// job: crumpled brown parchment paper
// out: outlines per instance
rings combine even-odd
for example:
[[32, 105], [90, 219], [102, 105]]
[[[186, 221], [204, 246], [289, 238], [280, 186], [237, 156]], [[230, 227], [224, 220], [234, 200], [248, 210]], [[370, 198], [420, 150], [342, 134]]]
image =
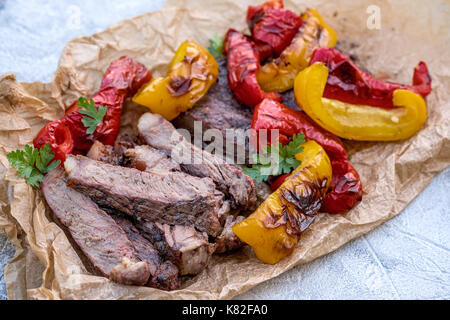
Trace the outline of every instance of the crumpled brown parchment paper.
[[[350, 212], [344, 215], [320, 214], [312, 226], [303, 235], [298, 247], [292, 255], [274, 266], [262, 264], [257, 260], [249, 246], [232, 255], [215, 256], [208, 268], [177, 291], [166, 292], [150, 288], [118, 285], [105, 278], [89, 275], [63, 232], [51, 219], [40, 192], [26, 185], [9, 166], [5, 153], [30, 143], [37, 132], [45, 123], [61, 116], [65, 107], [81, 95], [91, 95], [97, 90], [103, 73], [111, 61], [123, 55], [129, 55], [146, 65], [155, 76], [163, 74], [177, 46], [185, 39], [193, 39], [206, 46], [215, 31], [223, 35], [230, 26], [246, 32], [245, 18], [246, 7], [253, 1], [190, 1], [168, 0], [167, 6], [176, 6], [185, 8], [168, 8], [119, 22], [102, 32], [86, 37], [79, 37], [68, 43], [63, 51], [53, 84], [35, 83], [18, 83], [12, 74], [0, 76], [0, 232], [5, 232], [16, 247], [16, 255], [4, 270], [9, 299], [228, 299], [299, 264], [307, 262], [335, 250], [347, 242], [366, 233], [399, 213], [431, 180], [438, 173], [450, 164], [450, 25], [448, 17], [449, 3], [444, 1], [432, 2], [395, 0], [363, 1], [284, 1], [287, 7], [299, 13], [308, 7], [315, 7], [338, 33], [340, 40], [338, 47], [346, 53], [357, 57], [358, 63], [377, 75], [392, 74], [391, 80], [410, 83], [414, 66], [421, 60], [427, 61], [433, 78], [433, 91], [428, 100], [428, 119], [421, 131], [409, 140], [392, 143], [346, 142], [351, 161], [361, 175], [364, 188], [364, 200]], [[369, 15], [365, 10], [373, 4], [380, 8], [381, 30], [368, 30], [366, 23]], [[125, 116], [128, 123], [137, 117], [133, 110], [143, 110], [128, 102]]]

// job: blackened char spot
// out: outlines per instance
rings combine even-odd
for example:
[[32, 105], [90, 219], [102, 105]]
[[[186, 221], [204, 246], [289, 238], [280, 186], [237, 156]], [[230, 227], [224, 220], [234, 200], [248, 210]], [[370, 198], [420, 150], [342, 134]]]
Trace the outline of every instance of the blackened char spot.
[[173, 77], [170, 82], [168, 88], [172, 96], [177, 97], [186, 94], [189, 90], [191, 85], [192, 79], [192, 78], [177, 77]]
[[314, 38], [318, 39], [319, 44], [320, 43], [322, 39], [321, 40], [322, 35], [323, 37], [325, 33], [322, 31], [324, 31], [323, 27], [319, 25], [316, 32], [317, 32], [316, 37]]
[[288, 220], [288, 209], [284, 206], [283, 205], [282, 211], [273, 211], [269, 209], [267, 209], [271, 211], [264, 217], [263, 223], [266, 228], [273, 229], [278, 227], [282, 225], [285, 225]]
[[252, 30], [254, 26], [255, 25], [260, 21], [262, 20], [265, 14], [263, 10], [259, 10], [249, 19], [248, 24], [249, 29]]

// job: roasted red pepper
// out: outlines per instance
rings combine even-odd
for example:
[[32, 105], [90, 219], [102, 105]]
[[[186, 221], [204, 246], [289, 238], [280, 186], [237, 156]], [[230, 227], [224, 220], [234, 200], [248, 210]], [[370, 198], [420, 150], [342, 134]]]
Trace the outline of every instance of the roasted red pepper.
[[[347, 154], [343, 145], [339, 138], [320, 127], [305, 114], [301, 111], [291, 109], [273, 100], [266, 99], [255, 108], [252, 123], [252, 128], [258, 134], [260, 130], [266, 129], [268, 136], [268, 144], [272, 144], [276, 141], [271, 141], [270, 130], [274, 129], [278, 129], [280, 143], [284, 145], [288, 143], [294, 134], [303, 133], [306, 139], [315, 141], [324, 148], [332, 162], [333, 172], [333, 176], [329, 191], [325, 198], [322, 210], [329, 213], [341, 213], [349, 210], [362, 198], [362, 187], [359, 175], [347, 160]], [[291, 174], [286, 174], [277, 178], [271, 185], [272, 191], [275, 191]], [[256, 145], [256, 139], [252, 138], [252, 142]]]
[[107, 70], [104, 76], [99, 90], [92, 98], [97, 106], [107, 106], [107, 111], [105, 116], [92, 135], [86, 134], [86, 129], [81, 120], [84, 116], [78, 112], [79, 107], [76, 105], [78, 101], [76, 101], [71, 105], [66, 113], [65, 118], [74, 138], [74, 146], [77, 151], [87, 151], [91, 146], [94, 140], [98, 140], [104, 144], [111, 145], [114, 143], [120, 128], [120, 119], [122, 112], [122, 106], [126, 98], [133, 96], [141, 86], [151, 80], [151, 73], [141, 64], [129, 57], [125, 56], [117, 60], [113, 61]]
[[86, 128], [81, 121], [85, 115], [80, 114], [77, 110], [81, 108], [77, 105], [78, 101], [77, 99], [67, 110], [64, 118], [71, 132], [73, 138], [74, 150], [77, 153], [83, 153], [88, 150], [92, 145], [95, 139], [93, 134], [88, 135], [86, 132]]
[[263, 61], [273, 56], [273, 50], [271, 46], [265, 43], [260, 42], [256, 42], [251, 39], [248, 40], [251, 40], [254, 46], [254, 49], [258, 54], [260, 61]]
[[260, 66], [260, 59], [259, 55], [251, 41], [241, 33], [235, 30], [231, 29], [226, 33], [225, 42], [224, 53], [227, 57], [228, 80], [230, 89], [234, 94], [237, 100], [246, 105], [253, 108], [259, 103], [266, 98], [281, 101], [281, 96], [273, 92], [269, 93], [262, 90], [259, 85], [256, 78], [256, 74]]
[[[280, 142], [284, 145], [289, 142], [291, 138], [294, 134], [303, 133], [306, 139], [315, 141], [324, 148], [331, 159], [343, 160], [347, 159], [347, 154], [341, 140], [336, 136], [323, 129], [313, 121], [303, 112], [289, 108], [281, 103], [268, 99], [266, 99], [255, 108], [252, 123], [252, 128], [257, 132], [262, 129], [278, 129]], [[270, 142], [270, 131], [268, 131], [268, 138]]]
[[[334, 214], [347, 212], [356, 205], [356, 203], [362, 199], [362, 186], [359, 175], [350, 163], [346, 160], [331, 160], [332, 168], [332, 182], [322, 204], [320, 211]], [[280, 176], [274, 181], [271, 183], [270, 187], [273, 192], [277, 190], [292, 174], [285, 174]]]
[[113, 145], [120, 128], [120, 119], [122, 111], [122, 105], [126, 98], [133, 96], [142, 85], [151, 79], [151, 73], [141, 64], [129, 57], [125, 56], [117, 60], [113, 61], [107, 70], [104, 76], [99, 90], [92, 98], [97, 106], [107, 106], [107, 111], [102, 121], [98, 126], [93, 134], [87, 135], [86, 128], [82, 122], [84, 116], [78, 112], [79, 108], [77, 100], [67, 109], [64, 118], [60, 120], [56, 120], [48, 124], [41, 130], [33, 141], [35, 147], [39, 148], [49, 142], [54, 153], [55, 151], [55, 159], [60, 159], [63, 163], [65, 159], [65, 154], [74, 153], [85, 153], [96, 139], [105, 144]]
[[57, 120], [49, 123], [41, 129], [33, 140], [33, 144], [35, 148], [41, 148], [47, 143], [49, 143], [51, 148], [55, 155], [53, 160], [59, 160], [64, 163], [66, 154], [72, 153], [73, 149], [73, 141], [70, 129], [68, 127], [64, 119], [60, 120]]
[[329, 74], [323, 97], [357, 105], [366, 105], [385, 108], [394, 108], [393, 101], [393, 92], [398, 89], [403, 89], [411, 91], [420, 95], [425, 98], [431, 91], [431, 78], [429, 74], [427, 66], [424, 62], [420, 62], [414, 70], [413, 85], [406, 85], [378, 80], [374, 78], [360, 69], [346, 56], [337, 50], [332, 48], [317, 48], [314, 51], [310, 61], [310, 65], [316, 62], [321, 62], [325, 64], [329, 70]]
[[359, 175], [357, 172], [349, 162], [345, 160], [331, 160], [332, 168], [332, 181], [329, 190], [324, 199], [321, 209], [321, 211], [332, 213], [342, 213], [347, 211], [354, 207], [358, 201], [362, 200], [362, 186]]
[[291, 176], [291, 173], [287, 173], [289, 174], [284, 174], [276, 178], [270, 185], [271, 191], [273, 192], [277, 190], [285, 181], [285, 180]]
[[[251, 31], [252, 37], [255, 42], [269, 45], [272, 51], [270, 56], [274, 55], [279, 56], [284, 49], [290, 44], [302, 24], [302, 20], [300, 16], [289, 10], [283, 8], [283, 4], [282, 0], [276, 1], [269, 1], [257, 6], [249, 6], [248, 8], [246, 20]], [[265, 60], [262, 56], [260, 60]]]
[[127, 97], [133, 96], [143, 85], [151, 80], [152, 76], [148, 69], [142, 64], [127, 56], [124, 56], [112, 62], [106, 71], [102, 80], [99, 92], [105, 92], [114, 91], [124, 95]]

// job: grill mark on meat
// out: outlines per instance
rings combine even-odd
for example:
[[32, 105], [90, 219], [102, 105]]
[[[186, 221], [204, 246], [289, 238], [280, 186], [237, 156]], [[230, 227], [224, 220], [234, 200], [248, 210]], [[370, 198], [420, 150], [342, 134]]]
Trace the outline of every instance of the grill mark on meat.
[[[223, 160], [205, 151], [198, 148], [190, 143], [179, 133], [175, 129], [172, 124], [159, 115], [156, 114], [146, 113], [139, 119], [138, 126], [139, 133], [141, 137], [146, 143], [155, 148], [162, 151], [180, 164], [183, 171], [191, 175], [199, 177], [208, 177], [213, 180], [218, 190], [222, 191], [231, 201], [231, 205], [232, 209], [244, 210], [249, 210], [253, 209], [256, 202], [256, 194], [253, 181], [250, 177], [246, 176], [240, 169], [230, 165]], [[194, 159], [187, 164], [181, 155], [193, 155]]]
[[182, 285], [178, 275], [179, 271], [175, 264], [170, 261], [164, 261], [155, 247], [145, 238], [141, 234], [137, 228], [127, 218], [120, 214], [115, 213], [111, 215], [114, 220], [125, 232], [128, 238], [136, 249], [138, 257], [143, 261], [147, 261], [151, 275], [147, 284], [149, 286], [165, 290], [172, 290], [177, 289]]
[[63, 168], [57, 168], [47, 174], [42, 183], [42, 190], [47, 203], [62, 226], [66, 227], [73, 240], [91, 263], [100, 274], [118, 283], [133, 285], [145, 285], [150, 275], [148, 263], [140, 260], [134, 247], [124, 232], [107, 213], [102, 210], [88, 197], [67, 187]]
[[141, 231], [143, 236], [147, 238], [159, 251], [163, 256], [177, 265], [181, 275], [195, 275], [200, 273], [207, 265], [215, 249], [215, 245], [209, 243], [207, 234], [198, 232], [194, 228], [177, 225], [171, 226], [164, 224], [148, 222], [143, 223], [139, 222], [137, 226]]
[[100, 162], [81, 156], [69, 155], [66, 160], [65, 167], [68, 177], [68, 186], [88, 196], [101, 205], [118, 210], [131, 216], [150, 221], [165, 223], [173, 225], [178, 224], [196, 227], [198, 230], [207, 232], [210, 236], [216, 236], [222, 230], [217, 215], [218, 210], [215, 186], [211, 179], [194, 177], [180, 172], [167, 172], [161, 173], [151, 172], [143, 172], [136, 169], [115, 166]]

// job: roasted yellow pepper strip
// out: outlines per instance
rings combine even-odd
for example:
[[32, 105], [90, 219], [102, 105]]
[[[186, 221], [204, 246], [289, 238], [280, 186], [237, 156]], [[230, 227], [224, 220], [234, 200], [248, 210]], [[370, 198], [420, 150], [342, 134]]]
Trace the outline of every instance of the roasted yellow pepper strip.
[[423, 98], [419, 95], [407, 90], [399, 89], [393, 92], [393, 104], [396, 108], [388, 109], [362, 105], [356, 105], [329, 99], [322, 97], [328, 77], [328, 69], [323, 63], [315, 63], [299, 73], [295, 80], [294, 91], [296, 101], [311, 118], [325, 129], [342, 138], [363, 141], [392, 141], [406, 139], [415, 134], [423, 125], [427, 117], [427, 107]]
[[323, 148], [311, 139], [303, 145], [304, 151], [296, 155], [296, 160], [302, 161], [300, 165], [286, 181], [260, 205], [256, 211], [243, 221], [237, 224], [232, 228], [234, 233], [244, 242], [252, 246], [258, 259], [265, 263], [274, 264], [292, 253], [298, 242], [300, 235], [312, 222], [321, 206], [323, 198], [331, 182], [332, 170], [329, 158]]
[[302, 14], [303, 24], [298, 33], [291, 43], [281, 54], [278, 58], [268, 63], [259, 69], [257, 76], [258, 82], [263, 90], [269, 92], [275, 91], [278, 92], [283, 92], [287, 90], [292, 89], [296, 75], [302, 70], [308, 66], [313, 50], [318, 47], [335, 47], [337, 40], [337, 34], [331, 27], [326, 24], [318, 12], [314, 9], [308, 9]]
[[180, 45], [168, 67], [168, 72], [166, 77], [153, 78], [148, 84], [144, 85], [138, 93], [133, 97], [133, 101], [147, 107], [154, 113], [160, 114], [166, 119], [170, 121], [177, 117], [180, 113], [184, 112], [193, 107], [196, 102], [204, 96], [213, 83], [217, 80], [218, 74], [218, 64], [212, 55], [200, 45], [193, 41], [185, 41]]

